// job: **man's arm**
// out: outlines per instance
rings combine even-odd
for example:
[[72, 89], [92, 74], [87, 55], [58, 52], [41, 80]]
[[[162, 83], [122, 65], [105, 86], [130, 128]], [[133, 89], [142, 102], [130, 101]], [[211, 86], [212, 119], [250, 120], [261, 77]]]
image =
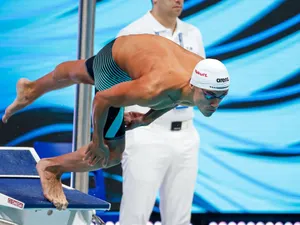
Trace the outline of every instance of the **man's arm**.
[[124, 119], [126, 127], [126, 130], [131, 130], [141, 126], [146, 126], [153, 122], [153, 121], [172, 109], [175, 107], [169, 107], [164, 109], [158, 110], [151, 109], [145, 114], [137, 112], [129, 112], [124, 114]]
[[100, 146], [104, 146], [103, 138], [104, 136], [103, 131], [109, 108], [112, 107], [121, 107], [133, 105], [140, 104], [144, 105], [152, 99], [157, 93], [154, 88], [151, 84], [151, 80], [143, 77], [141, 79], [121, 83], [116, 85], [111, 88], [97, 93], [94, 99], [93, 108], [93, 124], [94, 130], [93, 137], [93, 141], [96, 145]]
[[171, 107], [163, 109], [158, 110], [150, 109], [144, 116], [143, 122], [144, 121], [146, 125], [148, 125], [158, 118], [160, 117], [167, 112], [176, 107], [174, 106], [175, 107]]

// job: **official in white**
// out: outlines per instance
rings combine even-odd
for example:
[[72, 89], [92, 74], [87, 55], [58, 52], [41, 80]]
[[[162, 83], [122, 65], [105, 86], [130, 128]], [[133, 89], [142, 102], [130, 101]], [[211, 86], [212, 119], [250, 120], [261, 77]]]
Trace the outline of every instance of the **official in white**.
[[[146, 127], [141, 127], [126, 133], [126, 148], [123, 154], [122, 166], [123, 172], [123, 194], [121, 202], [120, 215], [120, 225], [146, 225], [149, 220], [155, 201], [158, 190], [160, 195], [160, 210], [163, 225], [190, 225], [192, 202], [198, 167], [198, 154], [200, 142], [199, 135], [193, 125], [193, 109], [190, 107], [179, 106], [175, 109], [170, 111]], [[202, 40], [202, 36], [199, 30], [195, 27], [182, 21], [178, 17], [182, 11], [184, 0], [152, 0], [152, 10], [120, 31], [119, 36], [134, 34], [153, 34], [165, 37], [177, 43], [186, 49], [195, 53], [205, 58], [205, 53]], [[148, 108], [137, 106], [126, 107], [126, 111], [147, 112]]]

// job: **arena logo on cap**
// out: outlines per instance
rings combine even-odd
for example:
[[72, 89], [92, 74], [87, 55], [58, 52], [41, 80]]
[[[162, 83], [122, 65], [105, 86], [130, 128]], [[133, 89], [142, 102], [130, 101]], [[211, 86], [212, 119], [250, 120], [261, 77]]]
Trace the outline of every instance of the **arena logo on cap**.
[[218, 78], [217, 77], [216, 82], [220, 83], [221, 82], [228, 82], [229, 80], [229, 78], [227, 77], [225, 78]]
[[201, 76], [207, 77], [207, 74], [206, 73], [202, 73], [199, 71], [195, 69], [195, 73]]

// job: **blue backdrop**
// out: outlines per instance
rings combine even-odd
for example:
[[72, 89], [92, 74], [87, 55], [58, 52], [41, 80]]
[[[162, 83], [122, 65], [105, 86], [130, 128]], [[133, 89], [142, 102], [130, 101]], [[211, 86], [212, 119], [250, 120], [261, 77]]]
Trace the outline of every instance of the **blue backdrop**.
[[[200, 28], [208, 57], [214, 57], [224, 61], [231, 75], [231, 90], [216, 114], [210, 118], [205, 118], [196, 110], [195, 122], [201, 138], [201, 145], [199, 157], [199, 169], [193, 208], [194, 212], [300, 212], [300, 137], [299, 133], [300, 122], [299, 118], [300, 102], [300, 75], [299, 70], [300, 34], [299, 30], [300, 16], [297, 11], [297, 1], [265, 0], [222, 0], [186, 0], [182, 19]], [[15, 96], [15, 85], [20, 76], [34, 80], [49, 72], [59, 63], [63, 61], [77, 59], [78, 18], [78, 0], [56, 0], [48, 1], [30, 0], [26, 1], [15, 0], [3, 1], [0, 10], [0, 72], [1, 76], [0, 103], [1, 117], [6, 106], [12, 102]], [[0, 145], [31, 145], [36, 141], [71, 142], [75, 86], [65, 89], [49, 93], [38, 100], [31, 106], [14, 116], [7, 125], [0, 125]], [[150, 0], [97, 0], [95, 39], [95, 53], [116, 35], [120, 29], [144, 14], [150, 7]]]

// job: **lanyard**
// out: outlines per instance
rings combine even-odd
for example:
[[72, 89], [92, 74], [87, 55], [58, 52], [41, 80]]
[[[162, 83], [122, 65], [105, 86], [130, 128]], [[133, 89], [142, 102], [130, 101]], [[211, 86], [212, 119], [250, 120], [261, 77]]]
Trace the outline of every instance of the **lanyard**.
[[182, 33], [178, 33], [178, 37], [180, 46], [184, 48], [183, 38]]
[[[178, 35], [179, 45], [184, 48], [183, 37], [182, 33], [178, 33]], [[156, 35], [160, 36], [160, 32], [155, 31], [155, 35]]]

